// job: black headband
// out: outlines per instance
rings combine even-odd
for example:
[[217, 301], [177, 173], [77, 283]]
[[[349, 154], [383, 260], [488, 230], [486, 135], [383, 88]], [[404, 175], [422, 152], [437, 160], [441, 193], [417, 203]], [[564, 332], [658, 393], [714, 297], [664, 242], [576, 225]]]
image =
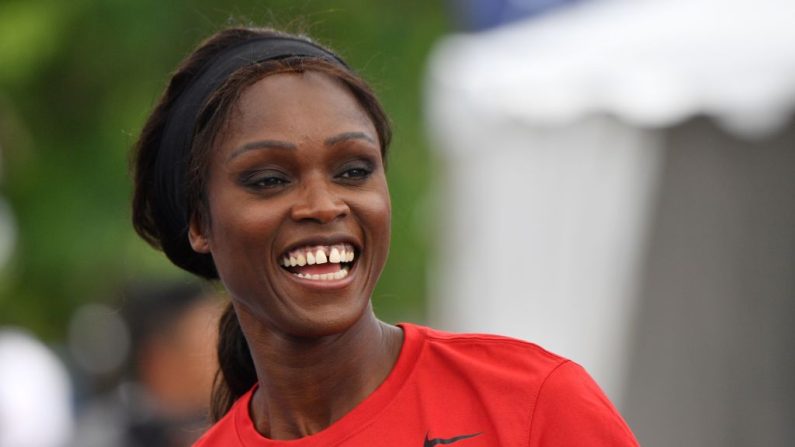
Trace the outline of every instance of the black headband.
[[[176, 100], [168, 115], [154, 166], [154, 189], [165, 196], [154, 202], [155, 221], [159, 223], [160, 241], [167, 256], [180, 266], [208, 277], [208, 272], [197, 272], [211, 269], [212, 276], [216, 275], [209, 256], [199, 256], [191, 249], [187, 236], [189, 220], [187, 201], [185, 194], [185, 178], [196, 128], [196, 121], [209, 98], [234, 72], [243, 67], [271, 60], [293, 57], [307, 57], [323, 59], [347, 68], [346, 64], [336, 55], [306, 40], [283, 36], [270, 36], [253, 39], [226, 49], [213, 58]], [[184, 265], [188, 259], [194, 259], [189, 265]]]

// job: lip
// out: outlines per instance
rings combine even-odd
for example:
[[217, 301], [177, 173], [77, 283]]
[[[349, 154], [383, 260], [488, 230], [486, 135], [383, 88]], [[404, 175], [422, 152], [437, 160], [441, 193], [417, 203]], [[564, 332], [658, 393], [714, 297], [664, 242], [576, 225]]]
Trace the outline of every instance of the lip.
[[310, 237], [300, 239], [289, 244], [286, 247], [277, 258], [277, 262], [283, 256], [301, 247], [321, 246], [328, 246], [342, 244], [348, 244], [352, 246], [356, 253], [356, 258], [345, 278], [334, 280], [315, 280], [302, 278], [281, 267], [278, 269], [294, 281], [306, 287], [321, 290], [338, 289], [348, 286], [354, 279], [358, 270], [358, 266], [362, 250], [362, 244], [355, 238], [347, 234], [330, 234], [328, 235], [314, 235]]

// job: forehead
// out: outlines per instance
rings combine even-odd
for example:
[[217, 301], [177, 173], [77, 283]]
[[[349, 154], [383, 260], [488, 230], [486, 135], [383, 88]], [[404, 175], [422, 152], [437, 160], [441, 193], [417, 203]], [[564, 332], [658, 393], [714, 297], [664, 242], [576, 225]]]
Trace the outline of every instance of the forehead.
[[315, 138], [326, 138], [337, 133], [355, 131], [366, 132], [377, 142], [375, 127], [367, 114], [348, 89], [339, 81], [323, 73], [309, 71], [301, 73], [283, 73], [267, 76], [244, 90], [233, 109], [222, 146], [234, 146], [255, 139], [276, 139], [298, 143], [303, 140]]

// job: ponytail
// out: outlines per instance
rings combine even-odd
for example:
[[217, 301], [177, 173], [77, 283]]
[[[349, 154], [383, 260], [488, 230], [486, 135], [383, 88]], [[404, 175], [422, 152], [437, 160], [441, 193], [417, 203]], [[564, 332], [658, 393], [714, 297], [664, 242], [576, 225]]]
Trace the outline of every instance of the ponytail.
[[253, 387], [257, 381], [256, 373], [249, 349], [232, 304], [229, 303], [219, 321], [219, 336], [217, 352], [219, 367], [214, 380], [211, 401], [210, 415], [213, 422], [219, 421], [231, 408], [236, 401]]

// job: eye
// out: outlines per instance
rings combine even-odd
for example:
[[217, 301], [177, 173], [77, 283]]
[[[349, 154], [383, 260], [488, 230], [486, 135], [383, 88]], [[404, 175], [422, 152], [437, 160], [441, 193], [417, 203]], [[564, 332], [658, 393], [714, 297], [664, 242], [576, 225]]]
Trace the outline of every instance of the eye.
[[363, 180], [367, 178], [372, 174], [373, 168], [370, 162], [361, 160], [348, 163], [342, 166], [341, 171], [337, 176], [339, 178], [348, 181], [352, 181]]
[[339, 177], [346, 178], [360, 178], [367, 177], [370, 173], [369, 171], [362, 168], [352, 168], [342, 173]]
[[287, 181], [281, 178], [273, 176], [266, 177], [256, 180], [252, 185], [263, 188], [271, 188], [279, 186], [287, 183]]
[[289, 179], [283, 174], [273, 171], [260, 171], [258, 172], [254, 172], [244, 173], [241, 177], [241, 183], [249, 188], [256, 189], [272, 189], [281, 187], [289, 183]]

